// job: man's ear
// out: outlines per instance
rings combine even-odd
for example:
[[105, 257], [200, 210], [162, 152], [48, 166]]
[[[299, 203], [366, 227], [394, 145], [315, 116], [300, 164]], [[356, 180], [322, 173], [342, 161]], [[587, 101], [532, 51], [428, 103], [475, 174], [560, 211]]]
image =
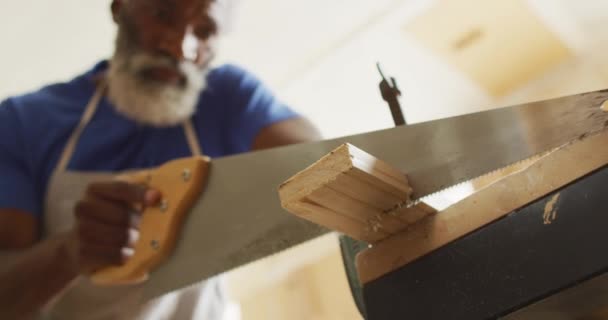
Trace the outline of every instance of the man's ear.
[[111, 4], [111, 10], [114, 22], [118, 22], [118, 17], [123, 5], [123, 0], [113, 0]]

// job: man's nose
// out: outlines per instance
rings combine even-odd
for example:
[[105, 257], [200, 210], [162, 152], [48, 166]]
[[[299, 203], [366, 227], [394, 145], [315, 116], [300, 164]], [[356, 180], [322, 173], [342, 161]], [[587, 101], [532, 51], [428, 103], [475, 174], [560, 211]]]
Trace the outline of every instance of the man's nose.
[[177, 61], [196, 61], [198, 56], [199, 46], [200, 45], [197, 37], [191, 32], [190, 28], [187, 28], [184, 32], [168, 31], [163, 32], [155, 37], [149, 37], [147, 47], [156, 54], [166, 56]]

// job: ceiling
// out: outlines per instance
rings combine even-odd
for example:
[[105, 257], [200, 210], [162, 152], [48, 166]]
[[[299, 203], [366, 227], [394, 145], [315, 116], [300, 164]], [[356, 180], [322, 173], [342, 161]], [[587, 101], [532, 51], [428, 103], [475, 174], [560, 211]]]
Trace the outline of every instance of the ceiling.
[[[384, 128], [392, 125], [389, 113], [376, 88], [380, 79], [374, 65], [379, 60], [388, 74], [396, 77], [404, 94], [401, 99], [409, 122], [418, 122], [510, 104], [599, 88], [608, 85], [608, 68], [602, 54], [608, 35], [603, 25], [608, 15], [608, 5], [605, 1], [521, 0], [536, 22], [557, 38], [567, 54], [549, 63], [542, 58], [542, 47], [529, 40], [517, 45], [530, 50], [514, 66], [523, 66], [536, 53], [538, 61], [529, 65], [548, 64], [531, 75], [515, 82], [498, 95], [489, 90], [461, 63], [429, 44], [429, 39], [442, 34], [439, 27], [449, 19], [458, 20], [448, 31], [459, 28], [458, 21], [472, 21], [477, 8], [486, 3], [479, 0], [448, 0], [436, 1], [414, 0], [314, 0], [305, 1], [267, 0], [222, 0], [218, 9], [226, 19], [225, 33], [219, 42], [220, 49], [217, 63], [231, 62], [240, 64], [256, 73], [283, 99], [318, 125], [326, 137], [331, 137]], [[30, 90], [49, 82], [67, 79], [89, 68], [99, 59], [111, 56], [115, 28], [109, 14], [109, 0], [59, 0], [49, 1], [31, 0], [0, 1], [2, 56], [0, 63], [0, 97]], [[508, 75], [512, 65], [492, 60], [500, 54], [490, 52], [463, 64], [483, 73], [502, 71]], [[516, 25], [521, 21], [519, 16], [494, 29], [514, 31], [501, 33], [506, 40], [496, 41], [504, 44], [517, 43]], [[430, 29], [424, 37], [412, 31], [411, 24], [426, 17]], [[446, 18], [433, 18], [429, 10], [451, 7]], [[499, 21], [501, 11], [485, 8], [485, 14]], [[501, 39], [488, 32], [487, 39]], [[518, 46], [506, 46], [517, 52]]]

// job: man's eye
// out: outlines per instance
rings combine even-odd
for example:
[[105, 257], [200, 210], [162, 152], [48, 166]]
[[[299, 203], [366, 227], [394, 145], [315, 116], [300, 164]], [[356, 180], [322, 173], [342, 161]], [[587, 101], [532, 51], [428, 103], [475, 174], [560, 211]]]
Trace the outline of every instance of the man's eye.
[[205, 19], [205, 21], [200, 23], [194, 30], [195, 35], [201, 39], [205, 40], [209, 38], [214, 34], [216, 33], [216, 26], [214, 21], [208, 18], [209, 19]]
[[208, 39], [211, 35], [211, 31], [207, 28], [197, 28], [194, 33], [199, 38], [204, 40]]
[[154, 17], [159, 20], [162, 21], [168, 21], [169, 19], [169, 11], [163, 8], [157, 8], [154, 13]]

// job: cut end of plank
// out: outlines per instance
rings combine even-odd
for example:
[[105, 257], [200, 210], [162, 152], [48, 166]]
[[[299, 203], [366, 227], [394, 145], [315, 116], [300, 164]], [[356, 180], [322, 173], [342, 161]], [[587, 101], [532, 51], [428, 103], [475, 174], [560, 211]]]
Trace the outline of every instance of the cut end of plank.
[[343, 144], [318, 161], [289, 179], [279, 187], [279, 194], [283, 208], [300, 217], [363, 241], [373, 243], [405, 229], [414, 218], [405, 218], [391, 214], [396, 207], [409, 206], [412, 189], [408, 183], [406, 174], [352, 145]]
[[343, 144], [316, 162], [287, 180], [279, 186], [279, 194], [282, 202], [287, 203], [294, 199], [299, 198], [310, 193], [329, 181], [334, 180], [337, 176], [353, 167], [350, 156], [349, 150], [352, 146], [348, 144]]

